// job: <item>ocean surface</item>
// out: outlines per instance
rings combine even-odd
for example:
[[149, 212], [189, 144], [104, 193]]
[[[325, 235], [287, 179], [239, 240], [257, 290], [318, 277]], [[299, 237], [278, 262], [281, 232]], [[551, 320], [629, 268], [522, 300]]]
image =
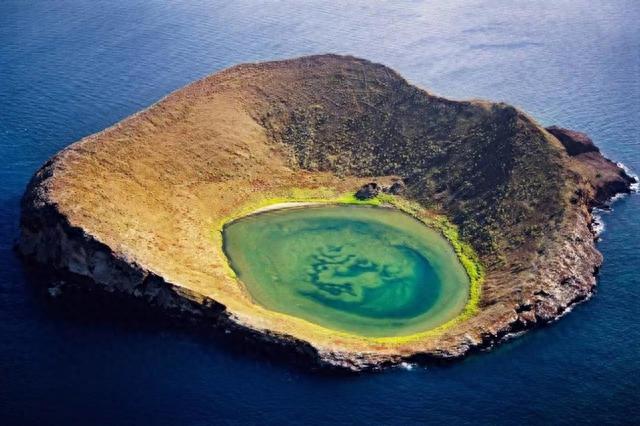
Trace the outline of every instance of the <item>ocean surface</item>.
[[410, 367], [349, 377], [317, 374], [189, 332], [94, 309], [58, 305], [43, 295], [11, 250], [18, 231], [19, 199], [30, 176], [50, 155], [83, 136], [99, 131], [193, 80], [237, 63], [328, 52], [352, 54], [387, 64], [434, 93], [455, 98], [483, 98], [516, 104], [545, 125], [556, 124], [587, 132], [608, 156], [640, 171], [640, 3], [636, 0], [552, 0], [401, 2], [244, 1], [5, 1], [0, 2], [0, 425], [59, 425], [364, 424], [638, 424], [640, 415], [640, 219], [640, 196], [626, 197], [615, 204], [612, 213], [603, 214], [605, 229], [599, 247], [605, 256], [596, 296], [554, 325], [531, 332], [496, 349], [448, 366]]

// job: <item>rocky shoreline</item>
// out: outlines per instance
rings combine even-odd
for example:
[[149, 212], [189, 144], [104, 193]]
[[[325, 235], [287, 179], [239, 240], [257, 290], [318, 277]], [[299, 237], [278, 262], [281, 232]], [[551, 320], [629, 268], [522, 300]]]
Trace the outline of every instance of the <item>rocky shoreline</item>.
[[[90, 207], [77, 207], [73, 198], [85, 193], [69, 185], [83, 176], [69, 172], [87, 153], [99, 148], [88, 145], [92, 138], [60, 153], [42, 167], [31, 180], [22, 201], [21, 234], [16, 249], [24, 258], [63, 274], [65, 283], [57, 286], [53, 293], [64, 291], [64, 286], [90, 287], [92, 282], [101, 291], [138, 299], [171, 316], [194, 319], [221, 330], [246, 337], [258, 345], [270, 347], [281, 357], [284, 352], [319, 367], [355, 371], [380, 369], [405, 362], [446, 362], [492, 346], [514, 334], [554, 321], [566, 313], [573, 305], [589, 298], [596, 284], [595, 277], [603, 258], [595, 247], [591, 210], [605, 205], [617, 194], [630, 192], [635, 180], [620, 167], [604, 157], [585, 134], [550, 126], [545, 130], [563, 146], [567, 154], [556, 154], [567, 171], [567, 181], [576, 182], [567, 205], [559, 219], [556, 213], [549, 213], [555, 222], [547, 232], [550, 236], [543, 239], [533, 227], [526, 228], [522, 245], [505, 251], [509, 260], [500, 264], [493, 252], [484, 250], [481, 243], [476, 244], [490, 270], [480, 311], [474, 318], [437, 338], [402, 346], [394, 345], [369, 348], [366, 342], [335, 343], [327, 337], [327, 343], [312, 342], [294, 335], [297, 329], [273, 330], [239, 308], [228, 304], [236, 299], [219, 300], [219, 292], [208, 294], [195, 284], [188, 285], [173, 278], [180, 275], [171, 268], [165, 273], [146, 264], [160, 261], [149, 255], [142, 262], [140, 252], [130, 248], [136, 238], [119, 244], [117, 239], [138, 222], [131, 222], [114, 236], [82, 224], [99, 224], [106, 214], [103, 210], [93, 213]], [[421, 178], [405, 173], [402, 167], [392, 174], [405, 177], [401, 183], [384, 189], [374, 182], [361, 187], [347, 181], [344, 185], [365, 198], [383, 190], [420, 200]], [[520, 262], [518, 253], [533, 253], [526, 238], [541, 240], [530, 262]], [[469, 196], [457, 189], [448, 189], [448, 194], [462, 199]], [[460, 211], [456, 204], [442, 207], [454, 217]], [[264, 116], [260, 120], [273, 140], [274, 125], [265, 122]], [[129, 124], [116, 126], [111, 132], [131, 132]], [[161, 104], [160, 110], [177, 101], [170, 97]], [[458, 221], [464, 230], [474, 228], [463, 221]], [[305, 170], [316, 167], [311, 162], [300, 166]], [[331, 182], [342, 181], [343, 169]], [[480, 235], [469, 231], [467, 235], [472, 240]], [[243, 75], [245, 68], [239, 68], [232, 72]], [[281, 166], [288, 177], [290, 166]], [[111, 188], [102, 197], [113, 197]], [[200, 282], [198, 276], [191, 279], [194, 284]], [[297, 140], [290, 143], [298, 150]], [[514, 119], [509, 110], [507, 120]], [[436, 187], [433, 194], [442, 193]], [[528, 125], [527, 119], [518, 117]]]
[[587, 135], [583, 133], [562, 128], [555, 126], [545, 128], [562, 143], [566, 150], [568, 155], [591, 169], [596, 171], [596, 175], [591, 178], [591, 184], [595, 190], [595, 193], [590, 201], [590, 207], [606, 207], [612, 198], [619, 194], [629, 194], [632, 190], [632, 185], [637, 183], [636, 177], [630, 176], [624, 168], [602, 155], [599, 149]]

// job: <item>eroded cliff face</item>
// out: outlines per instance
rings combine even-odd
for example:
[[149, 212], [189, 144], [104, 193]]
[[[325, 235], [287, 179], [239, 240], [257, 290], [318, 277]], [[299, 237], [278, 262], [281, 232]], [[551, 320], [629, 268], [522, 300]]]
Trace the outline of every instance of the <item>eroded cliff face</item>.
[[[590, 297], [602, 258], [595, 246], [590, 208], [602, 205], [616, 193], [628, 192], [634, 180], [601, 154], [586, 135], [557, 128], [543, 129], [523, 113], [507, 105], [484, 102], [457, 102], [433, 96], [411, 85], [387, 67], [355, 58], [328, 55], [235, 67], [190, 85], [142, 112], [105, 131], [74, 144], [47, 162], [32, 179], [23, 198], [19, 253], [39, 263], [91, 281], [104, 290], [137, 297], [173, 313], [201, 318], [215, 326], [251, 336], [251, 340], [279, 345], [318, 364], [358, 370], [388, 365], [406, 360], [451, 359], [495, 343], [514, 332], [552, 321], [562, 315], [572, 304]], [[407, 184], [401, 195], [449, 217], [460, 227], [462, 236], [476, 248], [487, 270], [479, 314], [437, 336], [404, 344], [377, 344], [319, 331], [295, 321], [285, 322], [253, 305], [237, 281], [229, 277], [214, 229], [220, 220], [248, 201], [266, 196], [287, 194], [287, 189], [354, 191], [373, 178], [392, 175]]]
[[620, 166], [602, 155], [599, 149], [587, 135], [583, 133], [562, 128], [555, 126], [545, 128], [562, 143], [571, 159], [578, 167], [580, 176], [587, 181], [588, 188], [592, 191], [587, 197], [591, 206], [598, 207], [605, 207], [611, 198], [618, 194], [630, 193], [632, 185], [637, 183], [636, 178], [631, 176]]
[[49, 266], [56, 270], [67, 272], [79, 279], [86, 278], [107, 292], [117, 292], [143, 298], [158, 307], [170, 310], [188, 311], [196, 316], [201, 314], [201, 305], [214, 306], [212, 302], [181, 294], [179, 289], [137, 264], [135, 260], [121, 253], [116, 252], [81, 228], [71, 225], [67, 219], [49, 197], [49, 179], [53, 176], [55, 159], [45, 164], [32, 179], [22, 200], [21, 233], [16, 249], [24, 256], [40, 264]]

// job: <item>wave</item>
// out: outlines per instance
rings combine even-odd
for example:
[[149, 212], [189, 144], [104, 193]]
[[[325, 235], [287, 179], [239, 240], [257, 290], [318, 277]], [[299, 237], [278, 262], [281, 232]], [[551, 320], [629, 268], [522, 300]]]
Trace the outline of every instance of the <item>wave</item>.
[[607, 211], [600, 209], [595, 208], [597, 209], [593, 209], [592, 216], [592, 230], [596, 239], [599, 239], [601, 235], [605, 229], [605, 225], [601, 214]]
[[630, 189], [631, 187], [631, 191], [635, 193], [640, 192], [640, 177], [630, 169], [623, 163], [621, 162], [616, 162], [617, 166], [624, 170], [626, 174], [630, 176], [635, 179], [635, 183], [631, 184]]
[[401, 362], [398, 367], [405, 370], [409, 371], [413, 370], [416, 366], [415, 364], [407, 362]]

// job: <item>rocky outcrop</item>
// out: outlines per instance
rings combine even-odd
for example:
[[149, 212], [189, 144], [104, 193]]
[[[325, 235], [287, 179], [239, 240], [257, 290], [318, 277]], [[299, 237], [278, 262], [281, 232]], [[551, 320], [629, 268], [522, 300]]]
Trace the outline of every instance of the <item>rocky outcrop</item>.
[[585, 168], [583, 175], [594, 192], [589, 201], [592, 206], [599, 207], [606, 206], [609, 200], [617, 194], [630, 193], [632, 185], [637, 182], [636, 178], [629, 175], [622, 167], [603, 156], [587, 134], [562, 128], [555, 126], [545, 128], [558, 139], [566, 149], [568, 155]]
[[395, 181], [388, 186], [383, 187], [382, 190], [384, 192], [393, 195], [401, 195], [405, 192], [406, 188], [406, 186], [404, 182], [400, 180], [396, 181]]
[[364, 185], [358, 189], [355, 193], [355, 197], [360, 200], [366, 200], [374, 198], [382, 192], [383, 193], [394, 195], [400, 195], [404, 193], [406, 189], [405, 183], [401, 180], [393, 180], [390, 184], [386, 185], [375, 182], [370, 182]]
[[365, 200], [374, 198], [381, 192], [381, 188], [376, 182], [371, 182], [364, 185], [355, 192], [355, 197], [360, 200]]
[[[586, 135], [557, 128], [544, 129], [512, 106], [479, 101], [457, 102], [434, 96], [413, 86], [387, 67], [355, 58], [327, 55], [285, 61], [237, 66], [195, 83], [111, 128], [73, 144], [46, 163], [33, 177], [22, 200], [21, 235], [17, 247], [22, 256], [76, 278], [80, 285], [136, 298], [179, 316], [193, 317], [259, 344], [299, 356], [315, 364], [353, 370], [381, 368], [404, 361], [450, 360], [492, 345], [520, 331], [553, 321], [563, 315], [573, 304], [589, 298], [596, 283], [595, 274], [603, 258], [595, 247], [590, 210], [618, 193], [628, 192], [633, 179], [604, 157]], [[284, 318], [255, 305], [228, 269], [218, 228], [224, 219], [266, 198], [283, 199], [302, 189], [316, 194], [356, 192], [365, 199], [381, 192], [395, 194], [450, 218], [459, 228], [462, 238], [475, 248], [486, 270], [478, 313], [436, 335], [396, 342], [378, 341], [320, 330], [317, 326], [292, 317]]]
[[591, 139], [584, 133], [558, 127], [559, 126], [552, 126], [545, 128], [560, 141], [570, 156], [575, 156], [581, 154], [592, 152], [600, 152]]

